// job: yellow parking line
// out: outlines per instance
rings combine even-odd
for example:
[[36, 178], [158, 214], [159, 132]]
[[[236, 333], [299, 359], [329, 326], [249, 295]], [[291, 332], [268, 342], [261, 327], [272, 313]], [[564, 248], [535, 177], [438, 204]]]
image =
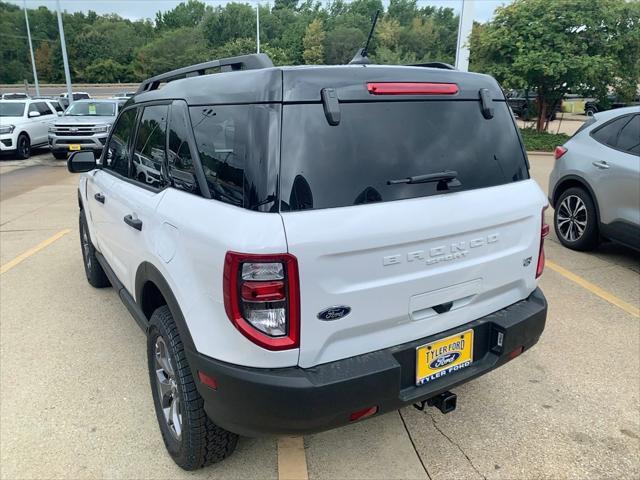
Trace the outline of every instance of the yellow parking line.
[[574, 282], [604, 300], [620, 308], [633, 316], [640, 318], [640, 308], [630, 304], [594, 284], [553, 262], [546, 260], [546, 266], [557, 273]]
[[308, 473], [303, 438], [301, 437], [280, 437], [278, 440], [278, 476], [279, 480], [308, 480]]
[[65, 229], [48, 238], [37, 245], [19, 255], [15, 258], [0, 267], [0, 274], [3, 274], [10, 270], [16, 266], [29, 257], [40, 251], [64, 236], [70, 232], [70, 229]]

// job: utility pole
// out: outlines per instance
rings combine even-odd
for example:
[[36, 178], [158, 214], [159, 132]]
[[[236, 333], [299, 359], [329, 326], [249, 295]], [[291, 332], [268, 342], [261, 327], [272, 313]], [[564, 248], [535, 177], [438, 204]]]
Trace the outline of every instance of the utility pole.
[[32, 68], [35, 86], [36, 96], [40, 96], [40, 92], [39, 85], [36, 68], [34, 55], [31, 37], [27, 9], [26, 0], [24, 0], [24, 9], [26, 26], [29, 46], [31, 58]]
[[256, 11], [256, 35], [257, 49], [257, 53], [260, 53], [260, 26], [259, 9], [260, 5], [258, 1]]
[[69, 105], [73, 104], [73, 96], [71, 84], [71, 79], [68, 61], [66, 45], [63, 26], [60, 3], [60, 0], [57, 0], [57, 17], [60, 36], [64, 67], [65, 75], [68, 97]]
[[456, 54], [455, 67], [459, 70], [464, 71], [468, 71], [469, 61], [469, 49], [467, 42], [470, 36], [472, 30], [474, 13], [474, 0], [462, 0], [462, 10], [461, 10], [458, 30]]

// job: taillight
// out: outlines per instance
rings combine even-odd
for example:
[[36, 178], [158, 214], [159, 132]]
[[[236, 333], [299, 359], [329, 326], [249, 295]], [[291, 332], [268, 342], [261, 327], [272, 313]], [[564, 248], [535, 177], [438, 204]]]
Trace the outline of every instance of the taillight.
[[296, 258], [289, 254], [272, 254], [262, 255], [227, 252], [225, 260], [223, 285], [225, 309], [230, 320], [240, 332], [257, 345], [270, 350], [296, 349], [299, 345], [300, 319], [298, 266]]
[[557, 160], [563, 156], [568, 150], [565, 147], [561, 146], [556, 146], [554, 152], [554, 156], [555, 160]]
[[438, 83], [416, 82], [378, 82], [374, 83], [367, 83], [367, 88], [369, 93], [375, 95], [452, 95], [458, 93], [458, 88], [457, 84], [451, 83]]
[[544, 243], [544, 239], [549, 233], [550, 229], [549, 225], [545, 221], [545, 211], [549, 206], [545, 206], [542, 210], [540, 241], [539, 255], [537, 264], [536, 273], [536, 278], [539, 278], [542, 274], [544, 269], [545, 263]]

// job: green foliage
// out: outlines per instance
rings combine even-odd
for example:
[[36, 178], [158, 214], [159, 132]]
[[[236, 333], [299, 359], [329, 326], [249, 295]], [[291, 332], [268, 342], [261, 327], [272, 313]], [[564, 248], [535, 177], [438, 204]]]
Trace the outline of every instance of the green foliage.
[[89, 82], [105, 82], [109, 83], [130, 82], [133, 76], [133, 72], [130, 65], [124, 65], [108, 58], [107, 59], [97, 60], [92, 63], [85, 69], [83, 77]]
[[328, 64], [343, 64], [349, 62], [359, 48], [363, 46], [366, 39], [366, 34], [360, 29], [353, 27], [339, 26], [332, 31], [326, 42], [326, 59]]
[[156, 12], [155, 23], [158, 30], [163, 31], [186, 27], [197, 27], [204, 17], [207, 7], [204, 3], [198, 0], [189, 0], [185, 3], [181, 3], [171, 10], [164, 13], [160, 12]]
[[324, 61], [324, 43], [326, 35], [324, 31], [322, 23], [320, 19], [314, 19], [307, 27], [303, 41], [304, 50], [303, 55], [305, 63], [311, 65], [316, 64], [322, 64]]
[[570, 138], [568, 135], [560, 133], [558, 134], [553, 134], [545, 132], [539, 132], [533, 128], [522, 128], [520, 131], [527, 151], [553, 151], [557, 145], [562, 145]]
[[493, 20], [486, 25], [476, 27], [471, 37], [472, 68], [491, 73], [507, 88], [529, 88], [537, 92], [539, 103], [543, 106], [539, 110], [537, 129], [543, 130], [546, 107], [569, 91], [603, 97], [609, 87], [623, 84], [636, 85], [640, 76], [640, 7], [638, 3], [618, 0], [516, 0], [512, 4], [497, 9]]

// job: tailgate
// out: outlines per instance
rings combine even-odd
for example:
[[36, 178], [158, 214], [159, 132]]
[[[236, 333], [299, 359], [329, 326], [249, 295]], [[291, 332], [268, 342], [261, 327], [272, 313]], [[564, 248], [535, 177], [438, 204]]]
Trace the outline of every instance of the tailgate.
[[[299, 263], [301, 298], [301, 321], [300, 366], [308, 367], [392, 346], [447, 330], [493, 312], [524, 298], [536, 287], [535, 273], [540, 244], [541, 211], [547, 200], [533, 179], [500, 186], [429, 197], [361, 206], [282, 213], [290, 253], [296, 256]], [[329, 320], [319, 318], [319, 313], [336, 306], [349, 308], [350, 312], [341, 318]]]

